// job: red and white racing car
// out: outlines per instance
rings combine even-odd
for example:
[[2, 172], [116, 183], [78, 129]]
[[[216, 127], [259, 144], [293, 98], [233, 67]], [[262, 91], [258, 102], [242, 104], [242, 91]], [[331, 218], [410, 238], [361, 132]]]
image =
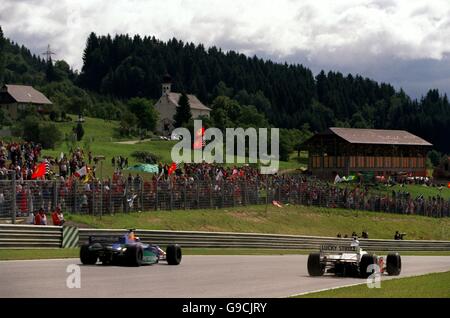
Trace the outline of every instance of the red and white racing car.
[[354, 238], [350, 245], [321, 245], [319, 253], [313, 253], [309, 255], [307, 264], [309, 276], [321, 276], [325, 273], [333, 273], [340, 276], [368, 277], [374, 272], [386, 273], [391, 276], [396, 276], [400, 274], [401, 270], [401, 256], [397, 253], [389, 253], [386, 258], [369, 253], [360, 248], [358, 239]]

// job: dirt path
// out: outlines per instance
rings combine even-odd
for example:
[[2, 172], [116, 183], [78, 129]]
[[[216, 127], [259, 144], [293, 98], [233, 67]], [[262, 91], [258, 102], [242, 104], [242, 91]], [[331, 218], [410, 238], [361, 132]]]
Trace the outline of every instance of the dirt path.
[[122, 141], [116, 142], [114, 143], [123, 144], [128, 144], [133, 145], [138, 143], [143, 142], [151, 141], [151, 139], [144, 139], [140, 140], [136, 140]]

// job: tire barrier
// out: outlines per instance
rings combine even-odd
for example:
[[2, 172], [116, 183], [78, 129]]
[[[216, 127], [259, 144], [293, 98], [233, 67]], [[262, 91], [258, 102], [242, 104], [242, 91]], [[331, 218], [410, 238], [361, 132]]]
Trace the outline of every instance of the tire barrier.
[[[270, 234], [217, 232], [182, 231], [137, 230], [136, 234], [142, 241], [165, 246], [175, 242], [183, 247], [212, 248], [251, 248], [284, 249], [318, 250], [321, 244], [350, 244], [351, 238], [337, 238], [314, 236], [286, 235]], [[78, 236], [74, 230], [67, 227], [23, 225], [0, 225], [0, 248], [16, 248], [69, 247], [84, 244], [90, 235], [109, 236], [119, 236], [125, 234], [128, 230], [122, 229], [92, 229], [78, 228]], [[450, 251], [450, 241], [424, 240], [392, 240], [370, 239], [360, 239], [361, 247], [370, 251]]]

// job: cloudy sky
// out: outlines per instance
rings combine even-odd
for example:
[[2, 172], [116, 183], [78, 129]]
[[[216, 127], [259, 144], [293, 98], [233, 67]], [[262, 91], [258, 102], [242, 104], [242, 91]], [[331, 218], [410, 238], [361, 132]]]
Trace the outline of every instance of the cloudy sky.
[[64, 59], [77, 70], [82, 68], [82, 53], [88, 34], [93, 31], [99, 34], [127, 33], [131, 34], [152, 35], [164, 41], [173, 37], [210, 46], [215, 45], [225, 50], [233, 50], [282, 62], [300, 63], [310, 67], [315, 74], [322, 69], [356, 73], [401, 87], [413, 97], [419, 97], [430, 88], [437, 88], [450, 94], [450, 0], [291, 0], [131, 0], [0, 0], [0, 23], [6, 36], [19, 43], [27, 46], [35, 53], [43, 52], [49, 42], [57, 54], [55, 59]]

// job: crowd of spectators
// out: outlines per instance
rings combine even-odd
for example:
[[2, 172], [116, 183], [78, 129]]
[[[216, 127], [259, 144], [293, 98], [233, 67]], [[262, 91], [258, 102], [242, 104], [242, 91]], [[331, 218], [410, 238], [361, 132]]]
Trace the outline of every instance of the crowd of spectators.
[[128, 167], [128, 157], [124, 157], [120, 155], [116, 157], [114, 155], [111, 160], [112, 167], [118, 170], [124, 169]]
[[[415, 197], [405, 191], [382, 191], [378, 194], [366, 185], [337, 185], [301, 175], [261, 175], [257, 167], [252, 165], [244, 165], [240, 167], [203, 163], [179, 164], [179, 165], [159, 163], [157, 172], [145, 180], [140, 174], [133, 175], [124, 171], [128, 164], [128, 158], [121, 156], [111, 158], [111, 163], [115, 169], [113, 175], [103, 180], [96, 178], [95, 172], [98, 161], [91, 151], [86, 152], [79, 147], [66, 154], [62, 153], [56, 158], [45, 158], [53, 168], [54, 173], [47, 176], [45, 180], [29, 180], [41, 154], [40, 144], [28, 143], [0, 143], [0, 172], [16, 171], [16, 210], [18, 216], [36, 216], [41, 209], [45, 213], [56, 210], [56, 206], [65, 211], [95, 214], [102, 209], [102, 213], [113, 213], [134, 210], [208, 208], [255, 204], [266, 204], [275, 200], [285, 203], [377, 211], [393, 213], [412, 214], [439, 217], [450, 215], [450, 201], [438, 195], [426, 197], [422, 195]], [[0, 215], [10, 211], [12, 202], [13, 194], [9, 183], [0, 183]], [[91, 178], [83, 180], [73, 176], [85, 166], [90, 166]], [[417, 182], [426, 185], [430, 179], [414, 179], [407, 182]], [[57, 221], [52, 214], [52, 221]]]
[[42, 148], [40, 144], [31, 142], [12, 142], [8, 143], [0, 140], [0, 180], [9, 178], [15, 173], [16, 177], [25, 180], [31, 179], [31, 176], [40, 157]]

